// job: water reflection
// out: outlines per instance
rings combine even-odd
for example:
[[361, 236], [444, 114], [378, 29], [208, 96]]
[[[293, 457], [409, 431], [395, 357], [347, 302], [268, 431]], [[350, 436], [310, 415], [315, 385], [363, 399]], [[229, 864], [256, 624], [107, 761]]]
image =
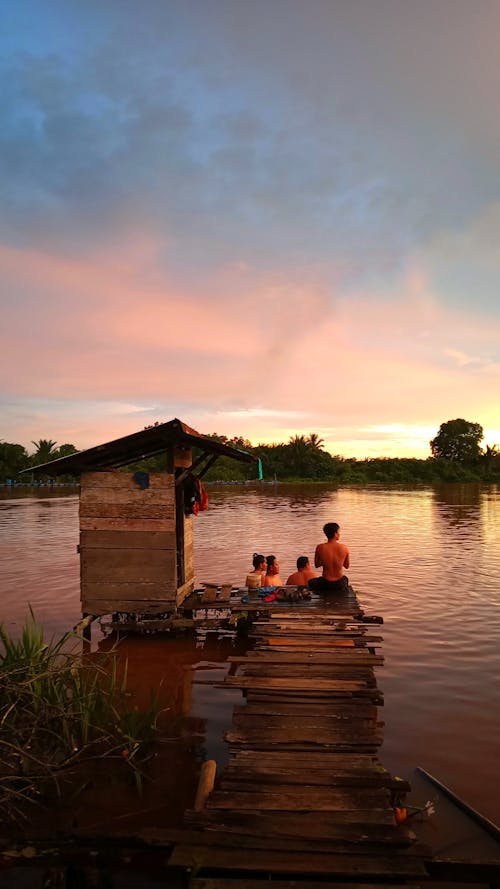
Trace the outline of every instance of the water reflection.
[[481, 486], [477, 484], [443, 484], [435, 488], [433, 492], [433, 498], [437, 513], [446, 525], [452, 528], [465, 524], [469, 526], [476, 521], [480, 521], [483, 496]]
[[[500, 493], [498, 486], [454, 485], [413, 489], [383, 487], [327, 489], [317, 486], [281, 486], [258, 489], [209, 489], [210, 508], [195, 519], [195, 564], [197, 579], [243, 584], [254, 551], [277, 554], [283, 577], [294, 571], [297, 555], [313, 555], [326, 521], [338, 521], [351, 552], [350, 578], [366, 611], [384, 615], [383, 652], [387, 661], [377, 677], [385, 695], [385, 743], [380, 758], [395, 774], [409, 774], [417, 764], [435, 774], [490, 818], [500, 820], [500, 805], [496, 790], [500, 777], [496, 740], [500, 730], [500, 693], [498, 643], [500, 635], [500, 548], [498, 544]], [[36, 498], [0, 500], [0, 617], [14, 633], [20, 630], [30, 600], [50, 634], [65, 631], [79, 619], [78, 497], [51, 499], [48, 510], [37, 492]], [[214, 689], [209, 679], [223, 676], [232, 641], [209, 638], [192, 642], [149, 636], [120, 642], [121, 654], [128, 659], [130, 675], [145, 700], [151, 687], [159, 688], [177, 715], [189, 710], [196, 738], [183, 740], [176, 769], [189, 775], [180, 805], [192, 803], [193, 773], [201, 758], [210, 755], [222, 762], [227, 752], [221, 736], [230, 726], [233, 705], [240, 695]], [[161, 754], [153, 769], [172, 770]], [[97, 637], [104, 651], [112, 641]]]

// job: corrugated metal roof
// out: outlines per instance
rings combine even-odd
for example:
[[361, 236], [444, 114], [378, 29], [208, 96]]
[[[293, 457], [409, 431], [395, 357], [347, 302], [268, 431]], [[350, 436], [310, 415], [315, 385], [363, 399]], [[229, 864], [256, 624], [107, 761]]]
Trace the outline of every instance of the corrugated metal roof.
[[80, 452], [24, 470], [24, 472], [42, 472], [50, 475], [79, 474], [86, 471], [115, 468], [164, 452], [170, 446], [184, 444], [199, 448], [206, 453], [229, 457], [242, 462], [254, 462], [258, 459], [248, 452], [225, 445], [202, 435], [175, 417], [173, 420], [147, 428], [138, 432]]

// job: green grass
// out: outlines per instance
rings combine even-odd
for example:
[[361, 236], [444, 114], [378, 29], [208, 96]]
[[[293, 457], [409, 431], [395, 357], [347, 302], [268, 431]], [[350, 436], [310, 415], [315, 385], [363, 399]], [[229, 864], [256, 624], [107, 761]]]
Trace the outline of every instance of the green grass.
[[142, 764], [147, 756], [149, 747], [156, 735], [160, 707], [154, 698], [146, 711], [139, 711], [127, 689], [127, 664], [119, 666], [116, 649], [105, 655], [82, 656], [80, 639], [69, 633], [55, 641], [45, 642], [43, 631], [31, 611], [19, 639], [14, 639], [0, 623], [0, 806], [5, 820], [20, 821], [33, 803], [43, 805], [49, 794], [62, 792], [63, 778], [91, 761], [112, 757], [131, 769], [139, 790], [142, 783]]

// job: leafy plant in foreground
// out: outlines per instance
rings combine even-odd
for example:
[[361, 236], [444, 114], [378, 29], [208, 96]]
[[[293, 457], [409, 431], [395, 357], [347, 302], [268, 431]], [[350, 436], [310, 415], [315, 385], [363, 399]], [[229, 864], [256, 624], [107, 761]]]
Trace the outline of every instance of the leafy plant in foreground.
[[78, 639], [69, 632], [56, 641], [46, 642], [42, 631], [31, 612], [19, 639], [13, 639], [5, 627], [0, 623], [0, 805], [5, 816], [13, 820], [23, 817], [28, 803], [42, 803], [50, 788], [61, 794], [62, 780], [78, 767], [93, 760], [111, 757], [126, 763], [133, 770], [138, 788], [142, 779], [140, 766], [155, 735], [160, 709], [155, 699], [144, 712], [134, 708], [132, 695], [127, 690], [127, 666], [119, 668], [116, 649], [105, 655], [83, 657], [70, 647]]

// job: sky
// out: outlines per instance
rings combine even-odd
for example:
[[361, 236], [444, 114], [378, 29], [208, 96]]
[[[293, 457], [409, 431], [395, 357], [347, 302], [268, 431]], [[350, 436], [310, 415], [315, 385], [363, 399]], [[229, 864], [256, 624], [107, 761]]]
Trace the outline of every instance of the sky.
[[486, 444], [500, 443], [500, 68], [498, 64], [499, 0], [185, 0], [17, 0], [3, 5], [0, 33], [0, 266], [1, 270], [0, 439], [25, 445], [44, 437], [85, 449], [176, 416], [202, 433], [240, 435], [254, 443], [287, 441], [292, 435], [317, 433], [331, 453], [349, 457], [430, 456], [429, 442], [443, 422], [460, 417], [483, 425]]

